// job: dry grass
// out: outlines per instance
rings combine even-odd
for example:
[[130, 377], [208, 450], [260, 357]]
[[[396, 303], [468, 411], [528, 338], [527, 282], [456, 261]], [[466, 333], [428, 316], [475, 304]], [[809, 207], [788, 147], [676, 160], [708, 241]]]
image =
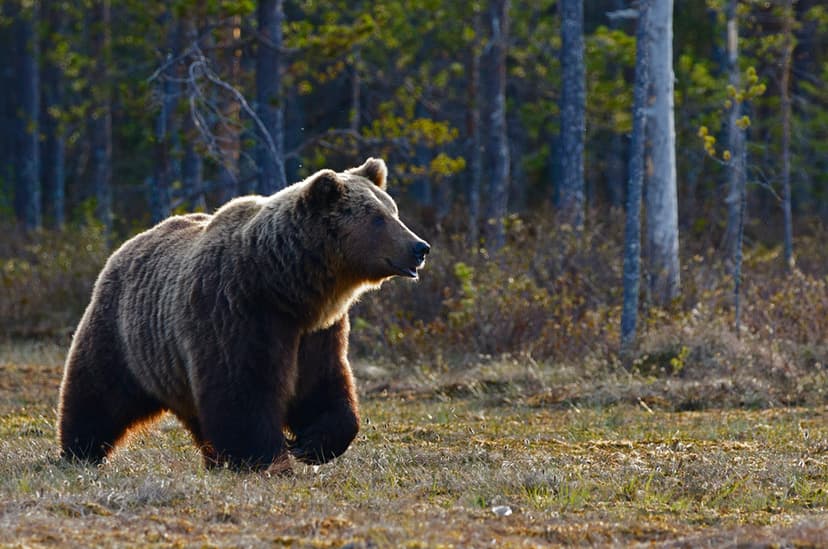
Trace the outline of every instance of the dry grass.
[[[0, 545], [142, 545], [366, 547], [482, 546], [492, 543], [509, 546], [661, 544], [682, 547], [777, 543], [794, 546], [821, 546], [828, 535], [828, 411], [824, 405], [761, 409], [714, 409], [680, 412], [667, 400], [640, 399], [649, 378], [620, 372], [613, 375], [515, 362], [486, 364], [466, 373], [421, 374], [399, 381], [400, 373], [362, 366], [364, 429], [344, 458], [318, 468], [300, 467], [292, 478], [205, 471], [185, 432], [170, 418], [135, 436], [100, 469], [69, 465], [56, 461], [54, 417], [63, 348], [47, 344], [17, 344], [0, 346]], [[512, 514], [500, 517], [491, 509], [507, 505]], [[601, 399], [595, 394], [627, 394], [625, 398]]]

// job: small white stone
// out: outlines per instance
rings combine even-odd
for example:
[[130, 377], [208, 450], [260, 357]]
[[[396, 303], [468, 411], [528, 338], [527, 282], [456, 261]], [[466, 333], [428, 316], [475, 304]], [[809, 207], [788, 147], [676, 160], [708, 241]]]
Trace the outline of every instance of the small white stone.
[[512, 508], [506, 505], [498, 505], [491, 508], [492, 512], [498, 516], [508, 516], [512, 514]]

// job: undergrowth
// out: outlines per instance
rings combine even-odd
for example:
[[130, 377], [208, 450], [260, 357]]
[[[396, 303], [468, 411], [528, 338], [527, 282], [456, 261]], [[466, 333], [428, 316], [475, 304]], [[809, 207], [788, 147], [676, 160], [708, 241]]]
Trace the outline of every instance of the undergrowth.
[[89, 300], [94, 280], [108, 256], [108, 247], [100, 226], [90, 224], [60, 232], [41, 230], [25, 234], [13, 227], [0, 227], [0, 231], [5, 235], [0, 242], [0, 332], [5, 338], [66, 335], [73, 330]]
[[[618, 330], [621, 304], [622, 234], [620, 219], [595, 224], [578, 234], [543, 218], [508, 218], [506, 246], [492, 254], [482, 246], [469, 247], [464, 234], [442, 231], [435, 235], [422, 230], [434, 248], [418, 283], [393, 279], [352, 308], [352, 356], [426, 376], [447, 375], [506, 357], [539, 364], [578, 365], [585, 378], [604, 375], [618, 367]], [[800, 231], [795, 243], [800, 267], [789, 272], [784, 269], [780, 249], [754, 241], [745, 252], [742, 328], [738, 334], [733, 328], [732, 280], [716, 249], [697, 249], [690, 237], [682, 241], [681, 296], [666, 309], [649, 306], [646, 291], [642, 292], [637, 353], [632, 372], [667, 383], [674, 379], [706, 383], [725, 378], [738, 382], [732, 391], [744, 391], [746, 387], [770, 386], [773, 391], [748, 390], [742, 405], [822, 401], [828, 366], [828, 262], [823, 248], [828, 232], [816, 223]], [[58, 233], [45, 231], [26, 235], [7, 228], [0, 250], [0, 339], [51, 335], [66, 343], [88, 300], [94, 278], [109, 254], [103, 233], [93, 225]]]
[[352, 312], [352, 357], [362, 402], [360, 435], [344, 456], [319, 468], [297, 465], [295, 477], [279, 478], [204, 470], [194, 443], [171, 415], [135, 434], [100, 468], [72, 465], [57, 460], [55, 420], [61, 370], [69, 336], [87, 302], [94, 278], [109, 254], [103, 236], [93, 228], [25, 236], [10, 230], [0, 249], [0, 545], [145, 545], [374, 547], [395, 546], [617, 546], [643, 544], [690, 547], [740, 545], [823, 546], [828, 520], [826, 483], [828, 376], [828, 302], [822, 228], [799, 236], [800, 269], [787, 273], [777, 250], [754, 242], [746, 253], [743, 329], [733, 330], [730, 278], [713, 251], [683, 246], [681, 298], [666, 309], [648, 308], [643, 294], [637, 355], [630, 369], [617, 359], [617, 329], [620, 306], [621, 232], [612, 222], [577, 235], [551, 224], [511, 218], [507, 244], [497, 255], [470, 249], [460, 235], [427, 235], [434, 248], [419, 283], [396, 280], [363, 299]]
[[[470, 250], [460, 235], [438, 238], [420, 283], [393, 281], [376, 294], [367, 296], [353, 311], [353, 343], [358, 356], [409, 364], [418, 372], [452, 372], [510, 356], [518, 361], [578, 368], [581, 385], [592, 377], [607, 381], [619, 369], [618, 344], [621, 299], [622, 231], [616, 224], [595, 225], [579, 234], [553, 224], [510, 218], [507, 245], [494, 256], [483, 249]], [[631, 373], [658, 386], [679, 385], [689, 392], [674, 402], [673, 407], [693, 409], [710, 405], [766, 406], [825, 401], [828, 389], [828, 261], [822, 245], [828, 234], [818, 225], [797, 240], [800, 267], [789, 272], [784, 269], [780, 249], [755, 242], [745, 252], [742, 325], [737, 334], [733, 318], [733, 282], [725, 263], [714, 249], [695, 250], [692, 243], [683, 244], [680, 297], [666, 309], [649, 306], [647, 292], [642, 290], [637, 351]]]

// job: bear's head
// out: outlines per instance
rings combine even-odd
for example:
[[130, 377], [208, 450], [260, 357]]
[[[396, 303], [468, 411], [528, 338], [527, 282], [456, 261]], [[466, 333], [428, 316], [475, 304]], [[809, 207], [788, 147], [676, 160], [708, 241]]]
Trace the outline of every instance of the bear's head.
[[429, 244], [415, 234], [400, 220], [398, 209], [394, 201], [386, 192], [387, 168], [385, 162], [380, 159], [369, 158], [363, 165], [340, 173], [324, 169], [307, 179], [305, 193], [311, 208], [329, 221], [340, 245], [340, 260], [344, 269], [362, 282], [377, 283], [394, 276], [401, 276], [416, 279], [430, 249]]

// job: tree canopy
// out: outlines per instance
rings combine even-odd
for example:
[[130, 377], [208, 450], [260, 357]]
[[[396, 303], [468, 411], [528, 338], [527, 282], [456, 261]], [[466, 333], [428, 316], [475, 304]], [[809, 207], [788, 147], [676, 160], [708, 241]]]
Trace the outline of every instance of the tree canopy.
[[[39, 223], [30, 201], [41, 200], [47, 223], [79, 220], [111, 208], [119, 232], [148, 224], [152, 212], [153, 193], [169, 192], [169, 209], [212, 208], [230, 196], [255, 190], [263, 158], [262, 139], [255, 112], [273, 112], [256, 105], [257, 61], [263, 55], [273, 56], [272, 44], [261, 41], [256, 1], [180, 1], [148, 4], [134, 0], [86, 0], [82, 2], [4, 2], [0, 39], [12, 62], [2, 74], [3, 154], [0, 171], [0, 212], [24, 223]], [[491, 79], [498, 49], [489, 19], [490, 5], [435, 0], [413, 2], [283, 2], [277, 84], [280, 92], [270, 105], [284, 115], [283, 158], [288, 183], [321, 167], [343, 167], [358, 163], [365, 155], [385, 156], [394, 177], [405, 184], [394, 192], [410, 200], [438, 222], [469, 203], [470, 142], [473, 140], [470, 67], [477, 56], [482, 77], [477, 85], [479, 112], [491, 113], [498, 96]], [[714, 243], [723, 237], [728, 218], [720, 210], [726, 195], [728, 106], [760, 86], [763, 92], [743, 104], [747, 121], [749, 220], [769, 219], [774, 223], [758, 229], [766, 238], [782, 238], [782, 71], [787, 27], [793, 33], [790, 75], [790, 193], [794, 220], [828, 216], [828, 12], [818, 1], [793, 2], [791, 22], [782, 3], [738, 2], [736, 17], [739, 24], [739, 70], [750, 85], [739, 91], [728, 86], [726, 1], [676, 3], [674, 48], [678, 186], [681, 226]], [[509, 143], [508, 213], [550, 208], [553, 211], [560, 194], [563, 137], [559, 109], [562, 87], [560, 4], [554, 1], [508, 3], [509, 33], [505, 44], [505, 125]], [[633, 6], [619, 0], [584, 3], [583, 28], [586, 72], [585, 204], [592, 217], [622, 204], [631, 125], [635, 20], [624, 16]], [[492, 117], [480, 116], [483, 181], [490, 181], [496, 168], [490, 137]], [[39, 198], [29, 199], [27, 215], [20, 181], [31, 181], [36, 167], [42, 182]], [[37, 86], [43, 99], [33, 106], [24, 86]], [[480, 212], [491, 211], [486, 184], [482, 188]], [[111, 161], [107, 168], [107, 117], [111, 117]], [[36, 125], [38, 141], [21, 137]]]

